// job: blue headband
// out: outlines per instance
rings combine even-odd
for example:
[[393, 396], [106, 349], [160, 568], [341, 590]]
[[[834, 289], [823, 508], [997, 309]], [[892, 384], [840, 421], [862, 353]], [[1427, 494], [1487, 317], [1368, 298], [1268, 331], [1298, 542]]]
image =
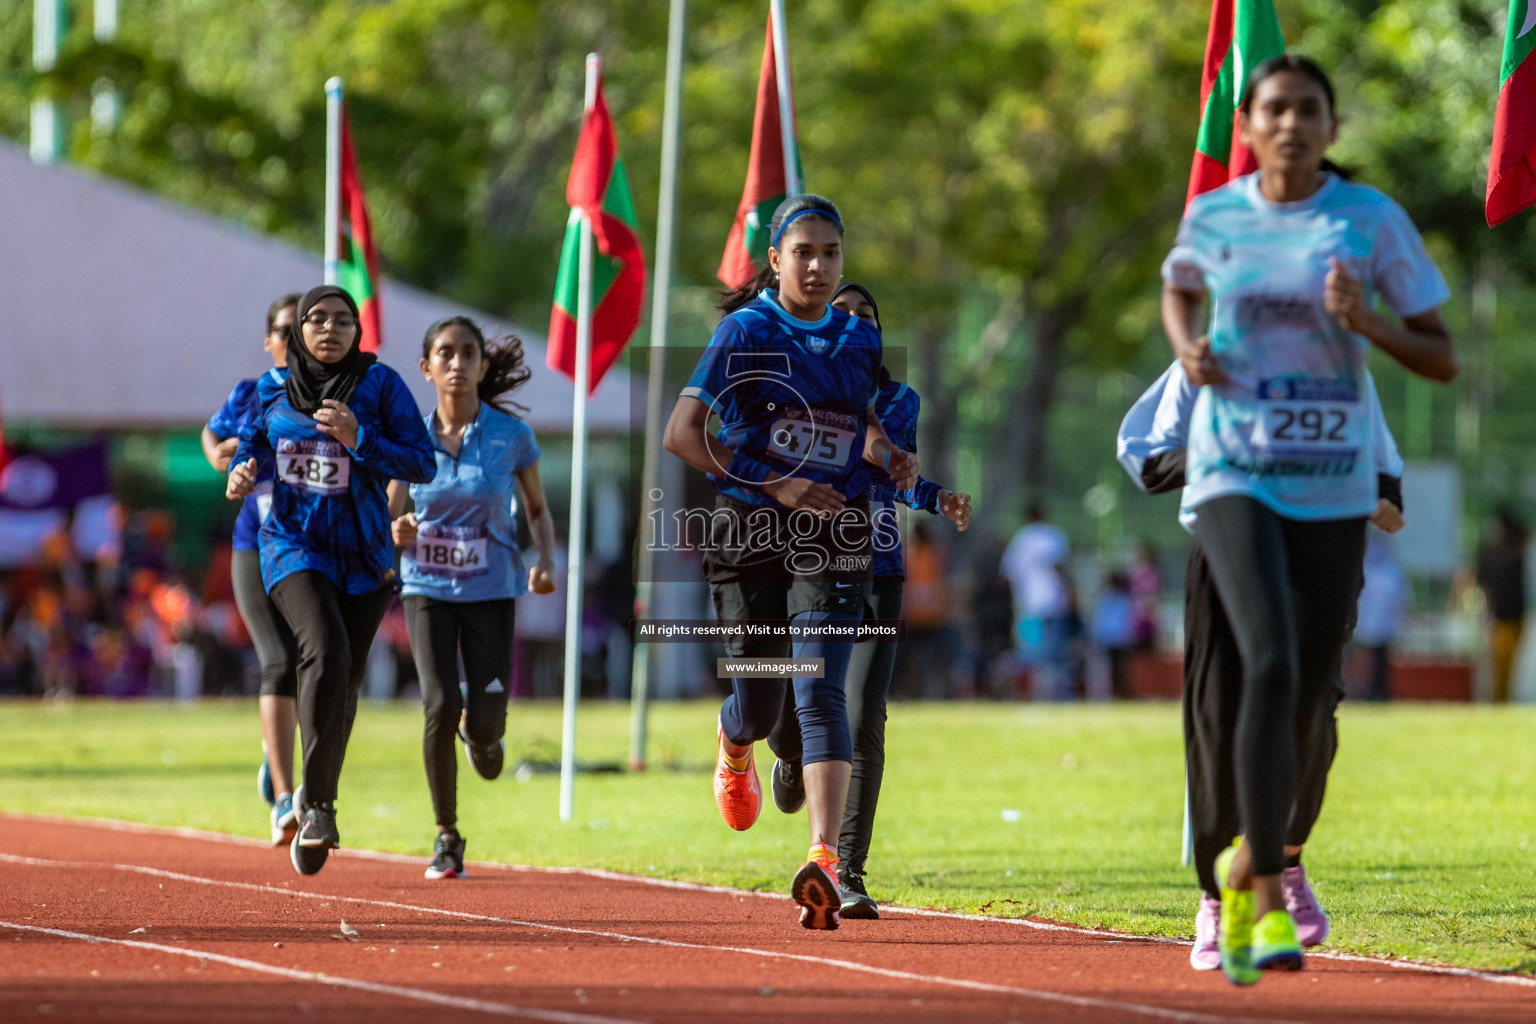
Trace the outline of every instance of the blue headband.
[[786, 217], [773, 238], [772, 247], [777, 249], [786, 230], [794, 220], [802, 216], [812, 214], [822, 216], [830, 221], [842, 232], [843, 226], [836, 214], [828, 210], [812, 207], [805, 207]]

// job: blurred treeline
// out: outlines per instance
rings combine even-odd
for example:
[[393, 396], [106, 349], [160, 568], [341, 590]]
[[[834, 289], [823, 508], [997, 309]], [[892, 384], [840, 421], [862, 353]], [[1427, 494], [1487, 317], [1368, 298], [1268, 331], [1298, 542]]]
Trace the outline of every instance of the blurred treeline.
[[[926, 474], [976, 494], [980, 533], [1010, 533], [1028, 496], [1045, 496], [1079, 542], [1175, 534], [1171, 503], [1139, 498], [1112, 462], [1118, 415], [1169, 358], [1157, 324], [1158, 270], [1181, 211], [1194, 136], [1209, 0], [789, 0], [789, 30], [806, 185], [839, 201], [849, 226], [847, 277], [867, 283], [880, 300], [888, 347], [905, 349], [907, 378], [923, 393], [921, 448]], [[109, 46], [92, 40], [90, 0], [70, 0], [70, 31], [60, 65], [41, 79], [31, 71], [32, 0], [0, 0], [0, 133], [25, 138], [30, 98], [46, 89], [68, 106], [69, 160], [319, 251], [323, 172], [323, 81], [341, 74], [387, 274], [543, 329], [567, 210], [562, 194], [580, 112], [584, 53], [599, 51], [647, 246], [654, 240], [668, 2], [660, 0], [120, 0], [120, 36]], [[1529, 289], [1536, 259], [1530, 216], [1491, 232], [1483, 222], [1482, 199], [1507, 5], [1503, 0], [1278, 0], [1287, 40], [1334, 71], [1345, 122], [1335, 155], [1402, 202], [1420, 226], [1457, 294], [1448, 312], [1462, 346], [1464, 373], [1453, 389], [1431, 389], [1378, 365], [1384, 407], [1408, 457], [1457, 459], [1464, 472], [1470, 524], [1496, 500], [1536, 501], [1530, 393], [1536, 393], [1535, 301]], [[713, 272], [742, 187], [767, 0], [691, 0], [689, 14], [674, 344], [702, 344], [712, 326]], [[91, 95], [112, 86], [123, 98], [116, 130], [92, 129]]]

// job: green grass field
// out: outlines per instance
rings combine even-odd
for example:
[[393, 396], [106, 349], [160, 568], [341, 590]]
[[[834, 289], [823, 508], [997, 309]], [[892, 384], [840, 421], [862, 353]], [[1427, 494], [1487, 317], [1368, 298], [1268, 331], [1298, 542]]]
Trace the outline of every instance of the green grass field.
[[[1156, 935], [1190, 936], [1196, 894], [1193, 873], [1179, 864], [1183, 779], [1177, 706], [893, 705], [888, 732], [889, 763], [869, 879], [871, 893], [884, 902], [1011, 916], [1027, 915]], [[1329, 801], [1306, 857], [1321, 898], [1335, 920], [1331, 948], [1496, 969], [1536, 972], [1536, 712], [1525, 709], [1345, 706]], [[558, 823], [558, 777], [540, 773], [486, 783], [461, 769], [460, 821], [472, 859], [599, 868], [760, 889], [783, 889], [805, 851], [804, 819], [779, 815], [770, 805], [750, 833], [734, 834], [716, 816], [706, 769], [713, 759], [715, 704], [657, 705], [652, 714], [652, 757], [690, 769], [578, 776], [575, 822]], [[264, 809], [253, 787], [259, 749], [254, 703], [62, 705], [0, 702], [0, 808], [265, 835]], [[420, 760], [421, 713], [415, 706], [364, 704], [348, 758], [338, 810], [345, 844], [427, 856], [434, 831]], [[581, 708], [579, 754], [584, 761], [623, 761], [627, 750], [628, 707], [595, 703]], [[515, 704], [509, 719], [509, 759], [556, 756], [559, 706]]]

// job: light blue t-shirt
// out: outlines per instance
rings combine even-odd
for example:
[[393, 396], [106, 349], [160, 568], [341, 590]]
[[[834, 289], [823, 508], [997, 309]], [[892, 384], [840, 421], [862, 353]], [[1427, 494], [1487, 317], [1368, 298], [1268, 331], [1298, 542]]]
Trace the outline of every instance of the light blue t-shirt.
[[520, 419], [482, 401], [478, 417], [465, 429], [457, 458], [444, 450], [434, 429], [435, 410], [424, 418], [436, 458], [436, 473], [431, 482], [409, 487], [419, 529], [416, 546], [402, 550], [402, 593], [455, 602], [472, 602], [515, 598], [527, 592], [526, 573], [516, 541], [515, 502], [516, 473], [536, 463], [541, 455], [531, 428]]
[[1261, 195], [1257, 172], [1194, 199], [1181, 223], [1177, 244], [1163, 264], [1163, 278], [1181, 287], [1210, 293], [1210, 345], [1230, 383], [1200, 388], [1191, 417], [1182, 517], [1217, 496], [1248, 494], [1287, 519], [1320, 520], [1369, 516], [1376, 508], [1378, 463], [1366, 366], [1369, 340], [1344, 329], [1324, 308], [1325, 282], [1333, 256], [1363, 282], [1367, 304], [1379, 295], [1399, 317], [1432, 311], [1449, 297], [1449, 290], [1406, 212], [1381, 191], [1328, 174], [1314, 195], [1294, 203], [1273, 203]]

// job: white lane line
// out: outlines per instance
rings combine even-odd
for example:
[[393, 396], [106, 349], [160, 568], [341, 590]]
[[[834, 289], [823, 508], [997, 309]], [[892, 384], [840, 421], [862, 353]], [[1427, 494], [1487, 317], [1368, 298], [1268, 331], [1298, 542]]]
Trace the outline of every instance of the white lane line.
[[82, 941], [93, 944], [110, 944], [186, 957], [294, 980], [365, 992], [376, 995], [386, 995], [458, 1009], [476, 1011], [494, 1015], [550, 1022], [554, 1024], [642, 1024], [628, 1019], [525, 1007], [449, 995], [428, 990], [378, 983], [280, 967], [256, 961], [188, 948], [135, 940], [130, 940], [5, 921], [0, 921], [0, 927]]
[[1231, 1024], [1234, 1020], [1255, 1024], [1294, 1024], [1298, 1022], [1199, 1013], [1149, 1005], [897, 970], [846, 960], [752, 948], [695, 943], [593, 929], [506, 918], [442, 908], [350, 896], [329, 895], [262, 884], [213, 879], [139, 865], [48, 860], [0, 853], [0, 862], [50, 868], [100, 869], [104, 868], [182, 882], [303, 898], [381, 907], [566, 934], [588, 936], [640, 944], [717, 953], [724, 952], [831, 967], [898, 980], [1029, 998], [1086, 1008], [1118, 1011], [1189, 1024]]
[[[789, 897], [784, 894], [637, 875], [596, 868], [568, 867], [546, 867], [475, 861], [469, 865], [483, 870], [576, 875], [687, 891], [787, 901]], [[1108, 938], [1190, 946], [1190, 940], [1097, 929], [1035, 920], [907, 907], [885, 904], [881, 912], [969, 921]], [[0, 817], [70, 825], [86, 825], [141, 835], [170, 835], [236, 845], [271, 849], [269, 841], [192, 828], [151, 826], [123, 820], [0, 812]], [[1472, 979], [1498, 984], [1536, 988], [1536, 977], [1436, 964], [1418, 961], [1314, 950], [1306, 954], [1310, 957]], [[334, 855], [385, 862], [417, 865], [426, 858], [381, 851], [355, 849], [338, 851]]]

